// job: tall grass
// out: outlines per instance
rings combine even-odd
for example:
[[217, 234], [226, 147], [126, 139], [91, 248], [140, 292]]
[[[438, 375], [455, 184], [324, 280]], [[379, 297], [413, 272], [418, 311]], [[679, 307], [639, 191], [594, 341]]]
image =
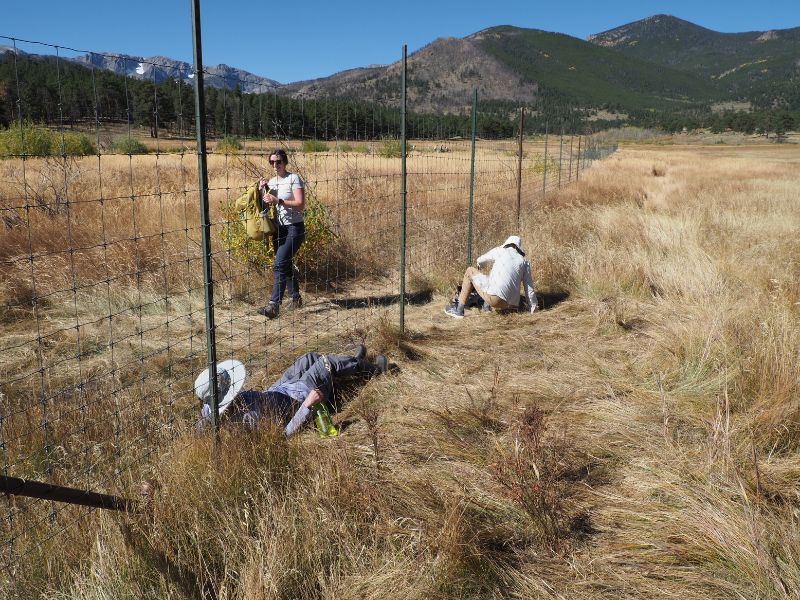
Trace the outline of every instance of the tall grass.
[[[5, 586], [22, 596], [79, 597], [198, 597], [212, 590], [220, 598], [489, 598], [793, 598], [800, 593], [798, 410], [800, 340], [796, 200], [800, 157], [793, 148], [700, 148], [630, 147], [581, 175], [580, 182], [527, 209], [521, 233], [546, 310], [531, 315], [475, 315], [456, 322], [442, 315], [443, 294], [431, 305], [408, 307], [405, 334], [387, 323], [360, 331], [372, 351], [385, 351], [400, 370], [349, 390], [336, 421], [345, 426], [337, 440], [319, 440], [311, 431], [287, 442], [267, 424], [253, 434], [225, 429], [218, 454], [208, 438], [188, 434], [160, 448], [149, 511], [130, 517], [96, 513], [85, 528], [66, 533], [35, 557], [36, 569], [19, 569]], [[462, 197], [453, 174], [451, 202], [436, 202], [444, 193], [424, 196], [424, 178], [410, 191], [411, 207], [424, 214], [411, 239], [429, 240], [410, 253], [412, 265], [446, 264], [436, 276], [446, 280], [463, 270]], [[356, 233], [393, 206], [387, 167], [318, 189], [318, 196], [344, 224], [339, 234]], [[481, 252], [515, 227], [506, 169], [498, 169], [494, 182], [476, 195], [477, 251]], [[349, 237], [355, 256], [380, 255], [384, 238]], [[3, 236], [5, 258], [26, 255], [28, 241]], [[333, 158], [317, 156], [296, 167], [323, 173]], [[341, 196], [362, 201], [365, 211], [353, 214], [335, 202]], [[4, 277], [23, 282], [7, 261]], [[551, 306], [557, 292], [570, 296]], [[25, 289], [5, 291], [25, 298]], [[45, 234], [34, 242], [48, 248]], [[120, 250], [117, 261], [133, 260]]]

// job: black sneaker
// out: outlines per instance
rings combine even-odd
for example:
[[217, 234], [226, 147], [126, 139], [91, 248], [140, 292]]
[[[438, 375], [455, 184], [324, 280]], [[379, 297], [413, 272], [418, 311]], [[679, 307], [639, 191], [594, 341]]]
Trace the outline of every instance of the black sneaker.
[[472, 291], [469, 295], [466, 303], [465, 304], [465, 308], [480, 308], [484, 303], [483, 299], [476, 291]]
[[277, 317], [279, 313], [279, 305], [274, 302], [269, 302], [267, 305], [257, 310], [258, 314], [265, 316], [269, 319], [273, 319]]

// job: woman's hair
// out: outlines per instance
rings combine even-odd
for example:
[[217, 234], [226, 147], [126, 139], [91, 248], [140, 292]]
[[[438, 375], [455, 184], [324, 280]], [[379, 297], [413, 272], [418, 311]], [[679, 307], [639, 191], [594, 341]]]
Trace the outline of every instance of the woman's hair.
[[283, 149], [277, 148], [270, 152], [270, 157], [274, 155], [275, 156], [277, 156], [281, 158], [284, 164], [288, 164], [288, 157], [286, 153]]

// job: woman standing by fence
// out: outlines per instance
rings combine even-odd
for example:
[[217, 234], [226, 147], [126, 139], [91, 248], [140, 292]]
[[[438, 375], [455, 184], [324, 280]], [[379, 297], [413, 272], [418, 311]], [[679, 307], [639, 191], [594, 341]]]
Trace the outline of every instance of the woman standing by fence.
[[274, 274], [273, 290], [269, 303], [257, 312], [270, 319], [277, 318], [284, 291], [288, 291], [289, 300], [288, 308], [297, 308], [303, 305], [294, 274], [293, 258], [305, 239], [305, 227], [303, 219], [303, 211], [305, 203], [304, 184], [299, 175], [287, 171], [288, 159], [285, 150], [277, 149], [271, 153], [269, 160], [274, 169], [275, 175], [267, 183], [263, 178], [258, 184], [264, 189], [264, 202], [268, 205], [275, 204], [277, 214], [278, 232], [273, 238], [275, 255], [273, 268]]

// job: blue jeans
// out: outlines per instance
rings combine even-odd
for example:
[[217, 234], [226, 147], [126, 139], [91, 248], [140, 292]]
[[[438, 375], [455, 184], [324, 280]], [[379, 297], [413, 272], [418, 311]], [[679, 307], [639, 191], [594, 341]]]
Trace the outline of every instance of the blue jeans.
[[295, 224], [285, 225], [279, 225], [278, 235], [273, 236], [273, 245], [275, 253], [275, 257], [273, 269], [274, 273], [273, 289], [270, 301], [279, 304], [287, 287], [289, 297], [295, 299], [300, 296], [294, 274], [292, 259], [305, 239], [305, 227], [303, 222]]

